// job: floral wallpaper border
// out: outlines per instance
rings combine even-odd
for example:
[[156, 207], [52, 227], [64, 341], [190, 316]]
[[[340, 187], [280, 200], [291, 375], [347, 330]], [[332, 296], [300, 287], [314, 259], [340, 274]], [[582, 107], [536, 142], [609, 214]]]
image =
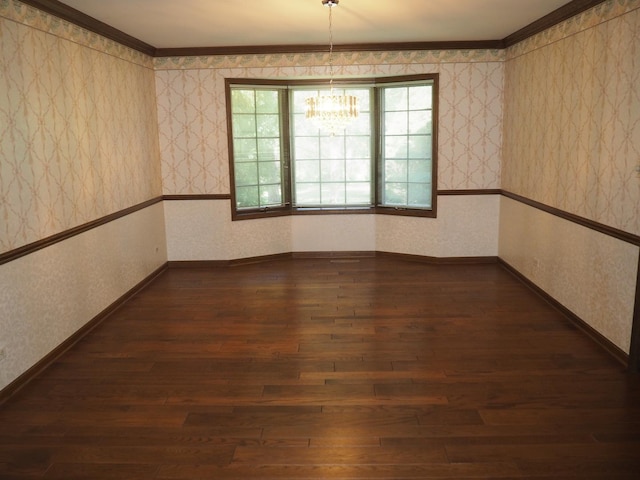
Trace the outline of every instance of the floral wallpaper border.
[[564, 21], [507, 49], [506, 54], [506, 60], [510, 60], [561, 40], [621, 16], [634, 10], [640, 8], [640, 0], [608, 0], [571, 18]]
[[[294, 53], [274, 54], [228, 55], [165, 57], [155, 58], [155, 70], [227, 68], [312, 67], [326, 65], [328, 61], [328, 53]], [[505, 58], [505, 50], [489, 49], [472, 50], [388, 51], [376, 52], [342, 52], [333, 54], [333, 64], [338, 65], [354, 66], [363, 65], [378, 65], [431, 64], [454, 63], [502, 62]]]
[[5, 18], [28, 26], [41, 31], [78, 44], [116, 57], [148, 68], [153, 68], [153, 58], [147, 55], [71, 23], [16, 0], [0, 0], [0, 16]]
[[[16, 0], [0, 0], [0, 16], [80, 44], [156, 70], [170, 69], [256, 67], [312, 66], [326, 64], [328, 60], [328, 53], [300, 53], [174, 57], [166, 57], [154, 58], [51, 15]], [[522, 55], [629, 12], [640, 7], [640, 0], [608, 0], [565, 21], [517, 44], [505, 50], [494, 49], [366, 52], [347, 52], [334, 55], [336, 64], [341, 65], [433, 63], [483, 62], [502, 61]]]

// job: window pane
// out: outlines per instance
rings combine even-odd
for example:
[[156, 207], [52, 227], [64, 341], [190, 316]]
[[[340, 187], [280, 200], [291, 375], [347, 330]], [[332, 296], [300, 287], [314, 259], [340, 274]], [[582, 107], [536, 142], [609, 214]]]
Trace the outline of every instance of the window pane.
[[256, 93], [256, 113], [264, 113], [279, 114], [279, 96], [277, 91], [263, 90], [257, 90]]
[[385, 180], [389, 182], [406, 182], [408, 178], [407, 175], [407, 160], [390, 160], [385, 163]]
[[297, 205], [302, 206], [316, 206], [321, 204], [320, 187], [320, 183], [296, 183], [295, 188], [295, 201]]
[[431, 159], [431, 140], [430, 136], [423, 135], [419, 136], [415, 135], [408, 138], [408, 157], [414, 159]]
[[295, 182], [320, 182], [320, 162], [317, 160], [311, 160], [309, 161], [297, 161], [295, 165]]
[[347, 136], [346, 141], [346, 158], [354, 158], [367, 159], [369, 162], [372, 157], [371, 152], [371, 141], [369, 136]]
[[346, 199], [345, 184], [341, 183], [323, 183], [321, 186], [321, 195], [322, 205], [343, 205], [347, 204]]
[[293, 100], [291, 103], [291, 107], [297, 119], [301, 118], [307, 120], [305, 119], [306, 107], [306, 99], [318, 96], [320, 90], [311, 89], [309, 90], [297, 90], [293, 91]]
[[316, 159], [320, 159], [320, 146], [319, 137], [296, 137], [295, 141], [294, 152], [294, 156], [297, 160]]
[[255, 99], [255, 95], [254, 90], [231, 90], [232, 111], [235, 113], [253, 113], [254, 109]]
[[345, 147], [344, 136], [328, 136], [326, 137], [321, 137], [320, 142], [320, 153], [322, 159], [341, 159], [345, 158]]
[[431, 196], [430, 185], [425, 183], [411, 183], [408, 187], [408, 204], [412, 206], [429, 207], [431, 206]]
[[408, 112], [388, 112], [384, 114], [384, 123], [385, 135], [405, 135], [409, 133], [408, 117]]
[[256, 120], [254, 115], [238, 114], [234, 114], [232, 118], [233, 124], [233, 132], [234, 138], [241, 138], [254, 137], [256, 130]]
[[369, 182], [371, 178], [371, 163], [369, 159], [364, 160], [347, 160], [346, 165], [346, 180], [351, 181], [365, 182]]
[[[293, 112], [292, 147], [295, 198], [294, 204], [300, 206], [329, 206], [370, 205], [372, 201], [372, 157], [370, 101], [372, 91], [368, 88], [335, 88], [334, 93], [358, 96], [360, 109], [358, 118], [350, 123], [342, 132], [332, 135], [327, 131], [322, 131], [312, 122], [305, 117], [305, 100], [320, 93], [327, 94], [329, 90], [291, 90], [291, 104]], [[313, 184], [305, 182], [318, 182]]]
[[408, 137], [404, 136], [398, 136], [390, 137], [384, 136], [384, 157], [388, 159], [406, 159], [408, 156]]
[[415, 86], [409, 87], [409, 104], [412, 110], [430, 110], [432, 107], [432, 85], [422, 85], [420, 86]]
[[280, 160], [280, 142], [279, 138], [273, 138], [271, 139], [258, 139], [258, 157], [257, 157], [259, 161], [267, 161]]
[[235, 170], [235, 181], [238, 186], [256, 185], [258, 178], [257, 164], [253, 162], [247, 163], [236, 163]]
[[431, 183], [431, 162], [426, 160], [409, 160], [409, 177], [412, 181], [416, 182], [425, 183]]
[[363, 135], [367, 136], [371, 134], [370, 116], [368, 112], [364, 112], [361, 110], [357, 118], [348, 125], [346, 129], [346, 135]]
[[258, 154], [257, 147], [255, 139], [234, 139], [234, 156], [236, 161], [240, 161], [255, 160], [258, 158]]
[[419, 208], [431, 208], [433, 194], [431, 185], [433, 164], [432, 159], [432, 125], [433, 85], [417, 85], [382, 87], [381, 106], [383, 116], [382, 129], [382, 185], [380, 189], [382, 205], [401, 206]]
[[259, 184], [279, 184], [281, 176], [280, 162], [259, 162]]
[[384, 103], [386, 112], [393, 111], [406, 111], [408, 106], [408, 87], [388, 87], [384, 89]]
[[295, 113], [292, 118], [293, 131], [295, 132], [295, 135], [306, 136], [317, 136], [319, 133], [319, 129], [317, 125], [313, 122], [307, 119], [304, 113]]
[[346, 177], [345, 172], [345, 162], [342, 160], [323, 160], [321, 163], [321, 182], [331, 182], [344, 181]]
[[264, 206], [278, 205], [282, 203], [282, 194], [280, 185], [260, 185], [260, 204]]
[[347, 194], [346, 202], [349, 204], [354, 204], [367, 205], [370, 203], [371, 199], [370, 182], [361, 182], [355, 183], [351, 182], [347, 183], [346, 196]]
[[251, 88], [231, 89], [233, 150], [232, 155], [235, 185], [236, 208], [243, 209], [266, 207], [284, 204], [282, 185], [282, 168], [283, 162], [280, 126], [280, 94], [278, 90]]
[[409, 129], [407, 133], [418, 134], [429, 134], [431, 131], [431, 111], [422, 110], [424, 111], [419, 111], [409, 112]]
[[257, 133], [259, 137], [279, 137], [279, 115], [257, 115]]
[[259, 204], [259, 192], [257, 186], [252, 186], [244, 187], [236, 186], [236, 203], [238, 208], [243, 208], [252, 207]]
[[385, 195], [385, 204], [390, 205], [396, 206], [401, 205], [407, 205], [407, 199], [408, 185], [405, 183], [386, 183], [385, 186], [384, 197]]

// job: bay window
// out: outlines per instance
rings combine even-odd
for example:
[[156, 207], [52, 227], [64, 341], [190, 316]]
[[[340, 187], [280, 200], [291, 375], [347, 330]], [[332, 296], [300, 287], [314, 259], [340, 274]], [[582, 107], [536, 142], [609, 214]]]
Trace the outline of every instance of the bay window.
[[359, 117], [339, 131], [332, 134], [324, 131], [305, 116], [306, 99], [326, 90], [326, 85], [315, 82], [226, 80], [232, 203], [233, 219], [300, 213], [365, 212], [428, 216], [436, 216], [436, 133], [438, 77], [433, 74], [396, 78], [370, 79], [334, 85], [335, 94], [345, 93], [358, 97]]

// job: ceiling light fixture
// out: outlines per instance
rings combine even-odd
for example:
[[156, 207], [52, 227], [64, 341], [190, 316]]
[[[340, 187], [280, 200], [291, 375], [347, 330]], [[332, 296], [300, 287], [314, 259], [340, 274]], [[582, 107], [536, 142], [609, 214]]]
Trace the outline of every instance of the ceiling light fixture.
[[333, 7], [338, 6], [339, 0], [322, 0], [322, 5], [329, 7], [329, 72], [330, 78], [328, 95], [319, 94], [317, 97], [311, 97], [306, 100], [306, 118], [314, 121], [323, 132], [327, 132], [334, 135], [345, 128], [348, 124], [358, 116], [358, 98], [354, 96], [345, 94], [339, 95], [334, 93], [333, 84], [333, 45], [332, 12]]

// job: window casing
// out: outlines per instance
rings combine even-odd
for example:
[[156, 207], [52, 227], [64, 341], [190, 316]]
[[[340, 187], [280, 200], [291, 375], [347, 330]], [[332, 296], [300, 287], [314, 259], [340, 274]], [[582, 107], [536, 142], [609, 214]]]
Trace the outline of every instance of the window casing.
[[226, 81], [232, 206], [232, 219], [306, 213], [379, 213], [436, 217], [437, 120], [438, 74], [431, 74], [333, 83], [337, 95], [344, 91], [359, 98], [359, 117], [339, 133], [332, 135], [322, 131], [305, 117], [305, 99], [327, 89], [327, 82], [294, 82], [239, 79]]

